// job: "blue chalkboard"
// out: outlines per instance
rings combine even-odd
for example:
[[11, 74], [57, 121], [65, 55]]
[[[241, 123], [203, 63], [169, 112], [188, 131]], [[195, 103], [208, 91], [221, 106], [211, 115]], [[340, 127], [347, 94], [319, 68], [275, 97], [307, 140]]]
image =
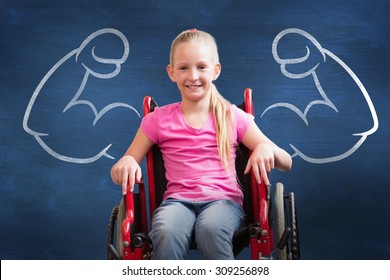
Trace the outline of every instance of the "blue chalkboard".
[[121, 198], [120, 190], [112, 184], [109, 173], [111, 167], [127, 148], [141, 121], [143, 96], [151, 94], [160, 105], [178, 101], [180, 96], [176, 87], [167, 77], [165, 68], [169, 61], [170, 42], [183, 29], [194, 28], [207, 31], [214, 35], [218, 43], [222, 72], [216, 84], [221, 93], [233, 103], [241, 103], [243, 88], [253, 88], [257, 124], [273, 140], [293, 156], [293, 169], [288, 173], [272, 172], [272, 182], [282, 181], [287, 189], [295, 192], [297, 200], [302, 259], [390, 259], [389, 190], [386, 186], [390, 152], [389, 137], [389, 82], [390, 4], [388, 0], [358, 1], [175, 1], [1, 1], [0, 6], [0, 51], [1, 55], [0, 120], [0, 259], [104, 259], [106, 255], [107, 223], [111, 209]]

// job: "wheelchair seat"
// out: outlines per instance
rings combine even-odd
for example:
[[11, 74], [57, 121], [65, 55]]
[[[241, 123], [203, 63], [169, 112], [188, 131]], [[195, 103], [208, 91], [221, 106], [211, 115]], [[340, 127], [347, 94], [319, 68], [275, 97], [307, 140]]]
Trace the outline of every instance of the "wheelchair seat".
[[[129, 194], [124, 196], [119, 205], [114, 207], [111, 213], [108, 230], [108, 259], [149, 259], [152, 254], [152, 245], [148, 235], [149, 224], [153, 213], [162, 201], [167, 183], [162, 155], [157, 145], [154, 145], [146, 156], [148, 186], [147, 191], [143, 182], [138, 183], [138, 193]], [[257, 184], [252, 173], [244, 176], [244, 172], [250, 152], [244, 145], [240, 144], [237, 150], [237, 155], [235, 165], [238, 178], [244, 194], [243, 208], [246, 215], [246, 225], [235, 232], [233, 239], [233, 252], [236, 257], [244, 248], [250, 246], [250, 259], [272, 259], [275, 251], [271, 194], [271, 186], [267, 186], [263, 183]], [[276, 247], [277, 258], [286, 259], [299, 259], [300, 257], [297, 221], [294, 194], [285, 195], [283, 184], [277, 182], [275, 194], [277, 199], [275, 202], [275, 218], [276, 222], [275, 227], [276, 239], [278, 243]], [[254, 109], [251, 89], [244, 89], [244, 102], [237, 106], [246, 112], [254, 115]], [[145, 96], [143, 110], [145, 115], [153, 111], [157, 104], [151, 97]], [[194, 238], [190, 248], [195, 249], [196, 245]]]

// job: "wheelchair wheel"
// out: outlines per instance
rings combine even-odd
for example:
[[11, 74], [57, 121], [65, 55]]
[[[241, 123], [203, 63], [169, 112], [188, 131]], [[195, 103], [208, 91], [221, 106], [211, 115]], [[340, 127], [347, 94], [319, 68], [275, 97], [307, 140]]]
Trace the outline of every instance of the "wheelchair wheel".
[[122, 224], [124, 220], [126, 217], [126, 212], [124, 199], [121, 199], [120, 203], [118, 207], [118, 215], [116, 227], [116, 248], [117, 252], [121, 255], [122, 258], [123, 247], [122, 240]]
[[289, 198], [290, 210], [290, 225], [292, 230], [291, 233], [291, 258], [294, 260], [299, 260], [300, 258], [300, 246], [299, 242], [298, 225], [298, 221], [296, 207], [295, 198], [294, 193], [289, 193], [288, 200]]
[[283, 260], [295, 260], [300, 259], [299, 239], [298, 230], [298, 222], [297, 217], [295, 200], [294, 193], [291, 192], [287, 195], [285, 195], [284, 188], [283, 184], [277, 183], [276, 185], [274, 203], [275, 201], [275, 233], [278, 251], [277, 252], [277, 258]]
[[[284, 187], [282, 183], [277, 183], [275, 189], [274, 203], [275, 207], [275, 214], [274, 218], [275, 224], [275, 237], [276, 242], [279, 242], [282, 238], [283, 234], [285, 233], [286, 227], [285, 207], [284, 206]], [[283, 249], [278, 249], [277, 252], [277, 259], [282, 260], [286, 260], [287, 258], [287, 245], [286, 247], [285, 245]]]
[[[113, 245], [114, 243], [115, 224], [117, 219], [119, 206], [115, 206], [112, 210], [110, 217], [108, 228], [108, 245]], [[114, 258], [109, 249], [107, 252], [107, 259], [109, 260], [113, 260]]]

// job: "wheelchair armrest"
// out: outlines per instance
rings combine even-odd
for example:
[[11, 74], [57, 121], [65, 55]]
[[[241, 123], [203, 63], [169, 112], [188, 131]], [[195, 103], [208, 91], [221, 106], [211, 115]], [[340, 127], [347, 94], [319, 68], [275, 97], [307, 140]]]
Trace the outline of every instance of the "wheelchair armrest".
[[138, 222], [140, 224], [140, 228], [137, 228], [137, 231], [147, 232], [147, 221], [146, 223], [147, 217], [146, 203], [145, 186], [142, 180], [139, 182], [135, 182], [138, 186], [138, 193], [132, 193], [128, 194], [123, 197], [125, 204], [125, 208], [126, 216], [124, 222], [129, 223], [129, 225], [133, 225], [133, 224]]
[[136, 233], [141, 232], [147, 232], [146, 206], [145, 188], [143, 181], [137, 183], [138, 187], [138, 193], [129, 193], [123, 196], [125, 211], [125, 217], [122, 223], [122, 237], [123, 251], [123, 255], [129, 254], [131, 253], [132, 247], [133, 239]]
[[271, 225], [270, 217], [271, 203], [271, 185], [265, 185], [263, 181], [261, 182], [263, 183], [257, 184], [257, 192], [256, 196], [258, 197], [258, 207], [256, 215], [257, 218], [261, 229], [269, 232], [266, 234], [269, 234]]

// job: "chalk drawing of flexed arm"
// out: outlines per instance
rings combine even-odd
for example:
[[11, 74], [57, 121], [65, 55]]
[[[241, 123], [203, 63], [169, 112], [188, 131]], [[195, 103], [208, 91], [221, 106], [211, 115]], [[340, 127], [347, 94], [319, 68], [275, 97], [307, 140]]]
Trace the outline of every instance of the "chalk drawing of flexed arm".
[[[110, 158], [114, 158], [107, 153], [112, 144], [109, 144], [91, 156], [82, 158], [75, 156], [65, 155], [57, 152], [44, 141], [49, 137], [49, 133], [41, 131], [35, 131], [28, 125], [32, 110], [41, 91], [56, 71], [60, 69], [63, 64], [74, 59], [74, 63], [80, 63], [80, 55], [90, 44], [92, 40], [104, 34], [112, 34], [120, 38], [123, 45], [123, 55], [119, 58], [107, 58], [99, 57], [95, 52], [95, 46], [92, 48], [91, 55], [94, 61], [104, 65], [108, 65], [108, 69], [107, 73], [100, 73], [93, 70], [93, 67], [87, 65], [87, 63], [81, 62], [81, 65], [84, 69], [84, 75], [80, 84], [73, 97], [70, 101], [63, 109], [63, 113], [76, 106], [86, 106], [94, 113], [93, 127], [103, 115], [114, 108], [123, 107], [133, 111], [140, 116], [136, 109], [132, 106], [128, 104], [118, 102], [109, 104], [99, 111], [94, 104], [90, 101], [82, 98], [82, 94], [88, 83], [88, 79], [92, 76], [101, 79], [109, 79], [118, 75], [121, 70], [121, 66], [127, 59], [129, 52], [129, 44], [127, 39], [122, 33], [115, 29], [106, 28], [97, 31], [88, 36], [77, 49], [70, 52], [57, 62], [47, 73], [40, 82], [34, 92], [28, 104], [23, 121], [23, 127], [26, 132], [32, 135], [45, 151], [57, 159], [69, 162], [78, 163], [88, 163], [93, 162], [104, 156]], [[88, 143], [83, 144], [88, 145]]]
[[331, 59], [343, 68], [353, 80], [360, 90], [369, 108], [373, 122], [373, 126], [365, 132], [353, 133], [353, 136], [359, 137], [358, 141], [351, 147], [347, 149], [344, 153], [330, 157], [311, 157], [302, 152], [300, 148], [290, 143], [290, 145], [295, 152], [292, 156], [298, 156], [308, 162], [315, 163], [327, 163], [341, 160], [349, 156], [357, 150], [363, 143], [368, 136], [372, 134], [378, 129], [379, 123], [376, 111], [371, 99], [367, 91], [362, 83], [353, 71], [338, 57], [330, 51], [322, 47], [318, 41], [310, 34], [303, 30], [294, 28], [282, 30], [275, 38], [272, 45], [272, 53], [276, 62], [280, 64], [281, 72], [287, 77], [293, 79], [300, 79], [311, 76], [318, 92], [320, 98], [309, 102], [303, 111], [293, 104], [284, 102], [277, 103], [270, 106], [263, 111], [262, 117], [269, 111], [276, 108], [285, 108], [289, 109], [298, 115], [305, 124], [309, 127], [308, 111], [314, 106], [325, 106], [338, 113], [337, 108], [327, 95], [322, 86], [316, 71], [321, 66], [319, 62], [303, 73], [293, 73], [287, 70], [287, 66], [297, 65], [306, 62], [310, 55], [310, 50], [306, 45], [306, 55], [296, 58], [280, 58], [277, 48], [280, 40], [286, 35], [291, 34], [297, 34], [309, 39], [321, 54], [323, 59], [324, 64], [327, 59]]

